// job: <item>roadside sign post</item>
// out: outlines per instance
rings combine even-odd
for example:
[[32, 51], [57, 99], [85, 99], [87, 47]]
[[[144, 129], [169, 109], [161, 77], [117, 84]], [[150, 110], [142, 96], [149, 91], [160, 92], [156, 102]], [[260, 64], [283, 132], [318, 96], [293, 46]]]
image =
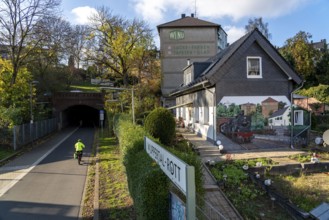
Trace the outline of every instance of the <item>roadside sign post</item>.
[[99, 113], [100, 122], [101, 130], [102, 136], [103, 134], [103, 128], [104, 114], [104, 110], [100, 110]]
[[196, 200], [195, 191], [195, 170], [193, 166], [190, 166], [174, 155], [150, 139], [145, 136], [144, 139], [144, 148], [148, 155], [159, 165], [162, 170], [170, 179], [182, 192], [186, 197], [187, 204], [186, 211], [187, 209], [186, 217], [188, 220], [192, 220], [196, 219], [195, 204]]
[[196, 215], [195, 210], [196, 204], [195, 185], [195, 170], [193, 166], [187, 166], [186, 168], [187, 176], [186, 174], [187, 180], [186, 179], [187, 186], [187, 190], [186, 194], [187, 202], [187, 219], [189, 220], [196, 219]]

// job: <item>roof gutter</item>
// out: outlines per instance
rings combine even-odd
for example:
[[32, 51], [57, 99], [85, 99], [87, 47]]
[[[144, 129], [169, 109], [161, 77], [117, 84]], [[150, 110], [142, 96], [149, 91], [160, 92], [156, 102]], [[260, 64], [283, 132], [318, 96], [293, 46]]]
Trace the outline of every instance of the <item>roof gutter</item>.
[[204, 81], [198, 83], [190, 87], [185, 88], [185, 89], [174, 92], [170, 94], [169, 93], [169, 97], [176, 96], [180, 94], [184, 94], [186, 92], [191, 90], [192, 92], [193, 90], [194, 89], [200, 86], [201, 86], [202, 89], [204, 86], [204, 84], [208, 83], [208, 80], [204, 80]]

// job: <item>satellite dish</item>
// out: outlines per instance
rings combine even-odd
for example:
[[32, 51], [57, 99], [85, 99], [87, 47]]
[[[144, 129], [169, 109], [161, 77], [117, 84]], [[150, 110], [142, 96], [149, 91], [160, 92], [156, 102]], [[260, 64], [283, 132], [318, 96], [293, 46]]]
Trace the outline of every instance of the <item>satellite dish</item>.
[[329, 145], [329, 129], [327, 130], [323, 133], [323, 139], [324, 143], [323, 144], [325, 145]]

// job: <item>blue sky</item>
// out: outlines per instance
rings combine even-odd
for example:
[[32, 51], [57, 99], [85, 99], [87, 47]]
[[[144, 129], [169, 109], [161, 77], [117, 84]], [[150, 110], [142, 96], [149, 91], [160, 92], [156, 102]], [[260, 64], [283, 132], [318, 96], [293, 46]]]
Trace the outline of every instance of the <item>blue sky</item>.
[[230, 44], [245, 34], [245, 26], [248, 22], [249, 18], [262, 17], [264, 22], [268, 22], [268, 27], [272, 37], [270, 40], [272, 44], [279, 47], [283, 46], [286, 40], [293, 37], [300, 31], [304, 31], [310, 33], [314, 42], [325, 39], [329, 42], [329, 0], [62, 0], [62, 5], [63, 17], [73, 24], [83, 24], [87, 22], [87, 17], [98, 8], [102, 6], [109, 8], [113, 15], [119, 15], [127, 19], [132, 19], [136, 18], [145, 20], [154, 31], [154, 38], [157, 45], [159, 40], [155, 26], [180, 18], [183, 13], [189, 15], [196, 12], [197, 18], [221, 25], [228, 34], [228, 41]]

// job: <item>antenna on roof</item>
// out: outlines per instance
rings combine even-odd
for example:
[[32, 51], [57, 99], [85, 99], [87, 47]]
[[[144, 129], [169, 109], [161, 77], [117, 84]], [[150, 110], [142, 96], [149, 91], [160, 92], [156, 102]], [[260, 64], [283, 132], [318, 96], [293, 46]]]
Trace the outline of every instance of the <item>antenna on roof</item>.
[[195, 13], [194, 14], [196, 18], [197, 16], [197, 12], [196, 1], [198, 0], [195, 0]]

